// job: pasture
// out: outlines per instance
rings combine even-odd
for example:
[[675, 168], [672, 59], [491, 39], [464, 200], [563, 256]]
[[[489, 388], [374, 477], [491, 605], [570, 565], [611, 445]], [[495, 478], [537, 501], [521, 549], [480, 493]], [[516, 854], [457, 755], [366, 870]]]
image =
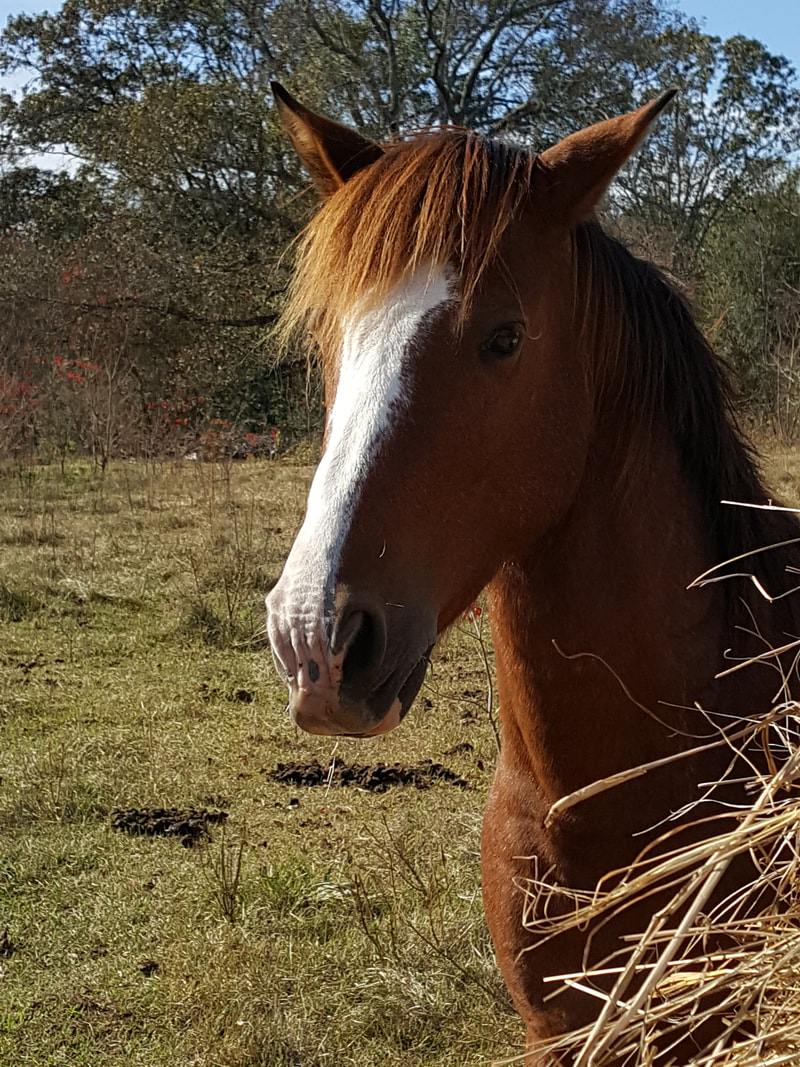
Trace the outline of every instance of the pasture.
[[[101, 476], [87, 464], [5, 467], [0, 480], [0, 1065], [110, 1064], [302, 1067], [482, 1063], [518, 1050], [521, 1030], [501, 981], [482, 914], [479, 874], [479, 824], [497, 749], [487, 705], [491, 660], [485, 613], [455, 629], [439, 650], [424, 690], [403, 729], [367, 742], [313, 738], [291, 727], [263, 633], [265, 590], [277, 577], [301, 517], [312, 468], [294, 459], [227, 464], [116, 462]], [[185, 815], [177, 833], [132, 835], [111, 828], [140, 826], [148, 809], [226, 811], [225, 825]], [[336, 767], [385, 763], [416, 771], [416, 784], [388, 784], [364, 772], [348, 787], [326, 777], [332, 760]], [[277, 764], [317, 762], [326, 779], [314, 787], [270, 778]], [[425, 759], [441, 764], [463, 782], [431, 774]], [[201, 838], [188, 848], [178, 839], [194, 826]]]
[[[521, 1030], [499, 976], [482, 914], [479, 873], [480, 822], [496, 751], [487, 614], [463, 620], [439, 648], [423, 691], [402, 729], [368, 741], [310, 737], [291, 727], [263, 634], [263, 591], [276, 579], [301, 517], [312, 466], [287, 459], [229, 464], [116, 462], [100, 477], [88, 464], [6, 467], [0, 490], [0, 1065], [112, 1064], [294, 1067], [477, 1064], [518, 1052]], [[768, 479], [786, 503], [800, 503], [800, 456], [785, 450], [769, 460]], [[318, 785], [275, 780], [270, 774], [282, 763], [321, 766]], [[412, 783], [394, 785], [381, 763], [409, 773]], [[206, 824], [189, 810], [227, 813], [227, 821]], [[122, 829], [172, 827], [178, 832], [131, 835]], [[372, 766], [344, 786], [350, 764]]]

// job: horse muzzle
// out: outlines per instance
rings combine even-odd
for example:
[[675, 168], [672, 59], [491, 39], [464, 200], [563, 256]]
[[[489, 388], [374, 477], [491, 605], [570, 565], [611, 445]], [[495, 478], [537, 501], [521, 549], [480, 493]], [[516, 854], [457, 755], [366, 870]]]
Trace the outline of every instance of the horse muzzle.
[[372, 737], [391, 731], [405, 718], [422, 684], [427, 666], [428, 652], [419, 661], [386, 708], [387, 697], [394, 692], [395, 686], [385, 686], [357, 701], [347, 698], [346, 689], [338, 690], [328, 687], [303, 690], [291, 680], [290, 685], [289, 713], [293, 722], [307, 733], [329, 735], [343, 735], [355, 737]]
[[332, 614], [320, 611], [311, 616], [307, 606], [291, 604], [282, 593], [280, 582], [267, 599], [269, 611], [268, 627], [276, 666], [289, 686], [289, 711], [293, 722], [308, 733], [325, 735], [376, 736], [394, 729], [407, 714], [423, 682], [436, 635], [435, 616], [423, 611], [419, 612], [352, 595], [338, 596], [341, 607]]

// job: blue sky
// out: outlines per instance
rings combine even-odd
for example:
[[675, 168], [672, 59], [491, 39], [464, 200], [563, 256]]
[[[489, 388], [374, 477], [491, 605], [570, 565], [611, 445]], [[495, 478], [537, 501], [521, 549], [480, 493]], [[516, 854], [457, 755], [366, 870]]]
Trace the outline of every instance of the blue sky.
[[724, 38], [739, 34], [757, 39], [772, 53], [785, 56], [791, 61], [796, 70], [800, 72], [800, 3], [796, 0], [677, 0], [674, 6], [701, 21], [705, 32]]
[[41, 2], [37, 2], [37, 0], [0, 0], [0, 25], [4, 26], [9, 16], [23, 12], [34, 13], [46, 10], [57, 10], [62, 5], [53, 3]]

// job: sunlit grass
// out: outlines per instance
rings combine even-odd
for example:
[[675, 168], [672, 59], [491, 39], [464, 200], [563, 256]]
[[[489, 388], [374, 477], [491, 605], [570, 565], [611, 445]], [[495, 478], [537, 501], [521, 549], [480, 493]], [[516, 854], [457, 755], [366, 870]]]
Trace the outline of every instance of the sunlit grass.
[[[486, 668], [474, 634], [454, 633], [438, 656], [431, 682], [401, 730], [369, 742], [311, 738], [290, 727], [263, 634], [263, 595], [277, 576], [301, 517], [311, 469], [286, 462], [154, 465], [114, 463], [101, 478], [90, 465], [6, 468], [0, 474], [0, 928], [14, 948], [0, 959], [0, 1064], [295, 1065], [478, 1064], [517, 1049], [520, 1031], [497, 972], [482, 914], [479, 886], [479, 828], [496, 746], [486, 707]], [[469, 780], [466, 791], [440, 783], [422, 792], [400, 787], [382, 794], [290, 787], [270, 781], [267, 771], [285, 759], [328, 761], [332, 758], [362, 762], [439, 760]], [[212, 826], [211, 840], [190, 850], [167, 838], [132, 837], [110, 831], [112, 808], [149, 806], [206, 807], [230, 812], [224, 835]], [[473, 748], [447, 754], [466, 739]]]

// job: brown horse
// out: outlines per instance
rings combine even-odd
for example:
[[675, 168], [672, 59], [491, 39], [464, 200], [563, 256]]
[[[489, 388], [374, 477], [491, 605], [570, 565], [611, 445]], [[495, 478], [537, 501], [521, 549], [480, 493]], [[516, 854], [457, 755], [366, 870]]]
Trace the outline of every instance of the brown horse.
[[[487, 585], [501, 704], [502, 748], [483, 828], [483, 887], [485, 911], [505, 981], [528, 1030], [528, 1045], [596, 1018], [599, 1001], [574, 988], [545, 1000], [544, 976], [581, 970], [587, 935], [575, 931], [530, 948], [519, 887], [541, 872], [565, 886], [591, 890], [608, 872], [628, 866], [664, 818], [698, 797], [698, 784], [722, 778], [731, 757], [724, 745], [659, 769], [545, 819], [555, 800], [600, 778], [701, 745], [720, 724], [768, 707], [777, 685], [773, 671], [753, 669], [715, 681], [728, 656], [749, 655], [796, 627], [791, 597], [771, 606], [749, 579], [686, 587], [713, 564], [800, 534], [790, 515], [722, 505], [723, 500], [763, 503], [767, 495], [731, 414], [724, 375], [680, 295], [662, 275], [602, 232], [592, 215], [597, 201], [672, 96], [671, 91], [632, 113], [580, 131], [538, 156], [468, 131], [447, 128], [384, 147], [311, 112], [276, 85], [275, 94], [284, 124], [324, 203], [301, 240], [288, 320], [305, 327], [322, 356], [328, 408], [324, 453], [311, 488], [306, 517], [269, 604], [269, 634], [277, 664], [289, 683], [292, 720], [311, 733], [373, 737], [399, 724], [421, 686], [434, 642]], [[746, 560], [764, 590], [781, 592], [790, 547]], [[603, 960], [643, 918], [640, 913], [605, 926], [592, 941], [592, 955]], [[531, 1051], [528, 1064], [554, 1062]]]

